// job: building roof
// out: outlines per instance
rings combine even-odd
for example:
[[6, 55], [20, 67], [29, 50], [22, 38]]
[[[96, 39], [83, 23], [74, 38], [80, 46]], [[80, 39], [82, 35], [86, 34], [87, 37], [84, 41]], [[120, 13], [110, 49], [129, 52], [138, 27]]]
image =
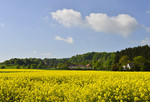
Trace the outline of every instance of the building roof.
[[87, 64], [86, 67], [90, 67], [91, 65], [92, 64]]
[[79, 65], [78, 65], [73, 64], [68, 66], [72, 67], [86, 67], [83, 65]]

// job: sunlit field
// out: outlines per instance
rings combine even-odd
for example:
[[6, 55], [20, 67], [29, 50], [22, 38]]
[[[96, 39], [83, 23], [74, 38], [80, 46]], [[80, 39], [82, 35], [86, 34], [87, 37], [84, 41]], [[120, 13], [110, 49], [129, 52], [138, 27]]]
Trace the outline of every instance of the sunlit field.
[[7, 101], [22, 101], [26, 102], [35, 101], [57, 101], [62, 102], [60, 101], [75, 102], [92, 102], [97, 101], [101, 102], [101, 101], [105, 102], [112, 101], [150, 101], [150, 72], [118, 72], [96, 71], [61, 71], [55, 70], [51, 71], [45, 70], [26, 70], [16, 69], [18, 70], [12, 69], [3, 69], [5, 70], [0, 70], [0, 101], [6, 102]]

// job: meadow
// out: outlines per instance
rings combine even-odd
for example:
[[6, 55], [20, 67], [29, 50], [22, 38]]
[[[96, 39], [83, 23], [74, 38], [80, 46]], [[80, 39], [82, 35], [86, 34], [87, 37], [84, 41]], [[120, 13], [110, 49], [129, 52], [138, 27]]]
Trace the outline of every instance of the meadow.
[[69, 102], [96, 102], [94, 101], [103, 102], [108, 102], [121, 101], [119, 102], [128, 101], [135, 101], [139, 102], [144, 101], [150, 101], [150, 72], [124, 72], [102, 71], [78, 71], [60, 70], [62, 71], [56, 70], [42, 70], [22, 69], [0, 69], [0, 101], [5, 102], [10, 102], [19, 101], [24, 102], [51, 101], [56, 101], [60, 102], [64, 101]]

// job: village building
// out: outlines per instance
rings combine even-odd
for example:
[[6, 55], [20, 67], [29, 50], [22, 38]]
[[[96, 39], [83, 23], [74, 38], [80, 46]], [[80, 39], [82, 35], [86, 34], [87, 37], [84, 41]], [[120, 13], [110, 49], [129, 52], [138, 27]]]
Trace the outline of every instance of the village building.
[[129, 63], [125, 65], [123, 65], [123, 70], [131, 70], [132, 67], [133, 69], [134, 64], [133, 63]]
[[73, 69], [93, 69], [91, 66], [91, 64], [87, 64], [86, 66], [82, 65], [73, 64], [68, 66], [70, 67], [68, 68]]

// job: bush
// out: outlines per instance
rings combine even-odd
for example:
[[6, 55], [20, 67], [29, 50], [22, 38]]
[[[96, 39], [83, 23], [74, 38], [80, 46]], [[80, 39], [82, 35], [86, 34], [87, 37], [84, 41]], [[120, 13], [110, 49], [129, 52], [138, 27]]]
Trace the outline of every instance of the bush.
[[1, 69], [5, 69], [5, 66], [1, 66]]
[[114, 64], [111, 66], [111, 70], [114, 71], [118, 71], [118, 64], [116, 64], [118, 63]]
[[20, 69], [20, 66], [18, 65], [15, 67], [18, 69]]
[[141, 69], [141, 71], [150, 71], [150, 62], [146, 61]]
[[27, 65], [27, 69], [30, 69], [30, 65]]
[[35, 64], [31, 64], [31, 68], [30, 66], [31, 69], [36, 69], [37, 67], [37, 65]]
[[140, 71], [141, 69], [139, 65], [135, 64], [134, 65], [133, 67], [134, 71]]
[[123, 71], [123, 66], [119, 66], [119, 71]]
[[26, 66], [25, 65], [22, 66], [25, 70]]

